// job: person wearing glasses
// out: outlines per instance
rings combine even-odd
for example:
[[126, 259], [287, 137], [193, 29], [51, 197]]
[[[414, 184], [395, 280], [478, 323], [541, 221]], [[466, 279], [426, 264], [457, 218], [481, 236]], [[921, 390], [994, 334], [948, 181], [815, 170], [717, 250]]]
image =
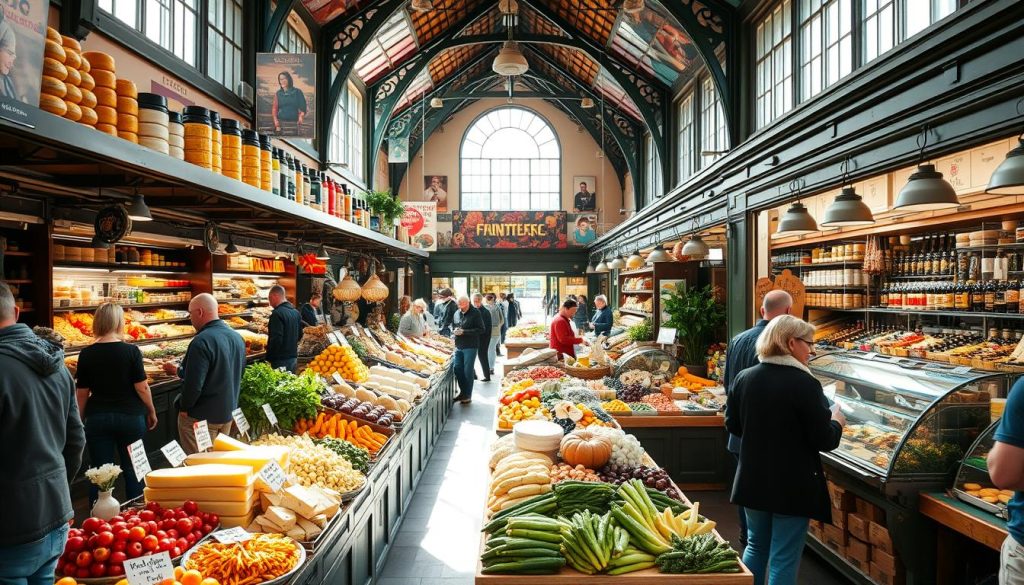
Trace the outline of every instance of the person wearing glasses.
[[755, 350], [760, 363], [737, 374], [727, 399], [725, 422], [728, 431], [741, 439], [738, 466], [730, 501], [745, 508], [748, 535], [743, 560], [753, 573], [755, 585], [795, 585], [810, 518], [831, 523], [831, 505], [819, 453], [834, 450], [839, 446], [846, 420], [837, 403], [830, 408], [819, 381], [810, 372], [808, 364], [814, 353], [814, 326], [792, 315], [781, 315], [770, 321], [756, 340]]
[[201, 420], [207, 420], [211, 441], [220, 433], [230, 433], [232, 422], [232, 411], [238, 407], [241, 376], [246, 364], [245, 344], [240, 334], [219, 318], [217, 300], [207, 292], [194, 296], [188, 306], [190, 319], [197, 333], [190, 343], [180, 365], [165, 363], [165, 371], [182, 379], [181, 394], [177, 404], [179, 412], [177, 424], [180, 444], [188, 455], [198, 451], [193, 424]]

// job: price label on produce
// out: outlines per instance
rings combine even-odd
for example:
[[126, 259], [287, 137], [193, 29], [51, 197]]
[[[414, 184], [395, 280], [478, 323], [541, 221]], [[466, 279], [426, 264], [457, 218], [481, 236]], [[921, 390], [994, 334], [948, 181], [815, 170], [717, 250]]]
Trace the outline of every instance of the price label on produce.
[[179, 443], [173, 440], [171, 442], [161, 448], [161, 451], [172, 467], [178, 467], [185, 461], [186, 455]]
[[140, 481], [152, 470], [148, 459], [143, 441], [141, 439], [129, 445], [128, 450], [129, 456], [136, 476]]
[[278, 419], [271, 406], [269, 403], [264, 403], [262, 407], [269, 422], [274, 426], [278, 426]]
[[345, 385], [345, 383], [343, 379], [338, 372], [333, 372], [332, 376], [336, 383], [340, 385]]
[[221, 543], [233, 543], [246, 541], [252, 538], [252, 534], [241, 527], [235, 527], [211, 533], [211, 537]]
[[658, 332], [657, 343], [660, 344], [670, 344], [674, 343], [677, 333], [677, 328], [660, 327]]
[[232, 416], [235, 423], [241, 433], [248, 437], [248, 433], [250, 426], [245, 416], [240, 408], [236, 408], [236, 409], [232, 411]]
[[156, 554], [134, 558], [126, 559], [123, 564], [126, 579], [130, 585], [152, 585], [167, 580], [174, 580], [174, 570], [169, 553], [165, 551]]
[[273, 492], [277, 492], [282, 488], [285, 481], [285, 474], [282, 468], [275, 460], [271, 460], [260, 470], [259, 475], [260, 479], [264, 481]]
[[870, 360], [875, 359], [873, 358], [877, 356], [877, 352], [870, 352], [866, 354], [865, 353], [864, 359]]
[[953, 373], [958, 374], [965, 374], [970, 372], [972, 368], [971, 366], [958, 366], [952, 370]]
[[213, 446], [211, 437], [208, 428], [208, 424], [206, 420], [202, 420], [194, 423], [193, 428], [198, 450], [204, 452]]

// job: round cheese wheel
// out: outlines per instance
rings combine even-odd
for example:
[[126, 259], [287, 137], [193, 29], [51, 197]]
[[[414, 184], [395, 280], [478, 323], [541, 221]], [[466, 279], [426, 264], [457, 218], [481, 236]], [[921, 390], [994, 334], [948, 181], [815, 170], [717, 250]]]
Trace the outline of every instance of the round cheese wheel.
[[117, 79], [115, 88], [118, 95], [122, 97], [129, 97], [136, 100], [138, 96], [138, 91], [136, 85], [133, 81], [126, 79]]
[[154, 123], [138, 122], [138, 133], [143, 136], [162, 140], [167, 143], [169, 137], [166, 126]]
[[88, 51], [82, 53], [82, 56], [86, 58], [89, 62], [92, 70], [104, 70], [112, 73], [116, 71], [116, 67], [114, 59], [108, 54], [98, 51]]
[[78, 69], [81, 67], [82, 59], [79, 52], [69, 48], [65, 48], [65, 52], [66, 58], [64, 62], [65, 65], [70, 68]]
[[100, 69], [94, 69], [90, 71], [90, 73], [94, 79], [96, 87], [104, 87], [115, 91], [116, 83], [116, 77], [114, 73]]
[[98, 120], [97, 114], [93, 108], [85, 105], [80, 104], [82, 112], [82, 116], [79, 122], [90, 126], [94, 126], [97, 124]]
[[82, 102], [83, 96], [81, 91], [76, 85], [66, 84], [67, 89], [67, 93], [65, 97], [65, 100], [75, 104], [79, 104]]
[[93, 77], [89, 72], [85, 71], [79, 70], [79, 73], [81, 80], [79, 87], [84, 90], [91, 90], [97, 86]]
[[169, 116], [167, 112], [146, 108], [138, 108], [138, 115], [140, 122], [153, 123], [165, 126], [169, 126]]
[[62, 38], [60, 34], [57, 30], [52, 27], [48, 26], [46, 32], [46, 39], [53, 41], [57, 43], [62, 43]]
[[117, 118], [117, 111], [113, 108], [103, 105], [99, 105], [94, 108], [97, 114], [99, 124], [115, 126], [116, 130]]
[[82, 117], [82, 111], [80, 107], [76, 104], [65, 100], [67, 111], [64, 116], [65, 118], [75, 122], [79, 121]]
[[116, 125], [98, 123], [94, 126], [98, 130], [113, 136], [117, 136], [117, 130]]
[[184, 137], [184, 148], [187, 150], [196, 150], [210, 152], [212, 151], [212, 140], [209, 138], [204, 138]]
[[67, 84], [76, 86], [80, 88], [82, 79], [79, 70], [71, 67], [67, 67], [67, 76], [65, 80], [64, 80]]
[[97, 100], [95, 94], [91, 91], [87, 89], [81, 89], [82, 99], [79, 105], [83, 107], [94, 108], [97, 104]]
[[117, 99], [117, 109], [119, 113], [132, 115], [137, 117], [139, 113], [138, 103], [136, 99], [119, 95]]
[[184, 150], [179, 147], [172, 146], [168, 147], [170, 148], [168, 154], [173, 157], [179, 160], [184, 160]]
[[104, 106], [112, 108], [116, 108], [117, 104], [117, 96], [113, 89], [98, 86], [93, 89], [93, 92], [96, 96], [98, 105]]
[[224, 160], [222, 163], [222, 171], [228, 172], [237, 173], [241, 171], [241, 163], [236, 161], [232, 161]]
[[68, 78], [68, 69], [64, 64], [50, 57], [44, 57], [43, 70], [43, 74], [54, 78], [63, 81]]
[[39, 107], [43, 110], [59, 116], [64, 116], [67, 112], [67, 106], [62, 98], [44, 93], [41, 93]]
[[183, 149], [184, 147], [184, 139], [180, 136], [176, 135], [172, 133], [168, 133], [168, 141], [171, 146]]
[[66, 59], [66, 53], [64, 49], [60, 44], [50, 40], [45, 41], [44, 56], [54, 59], [61, 63], [64, 63]]
[[123, 139], [138, 145], [139, 138], [138, 135], [132, 132], [128, 132], [120, 130], [118, 132], [118, 136]]
[[169, 154], [169, 146], [166, 140], [140, 135], [138, 138], [138, 144], [159, 152], [166, 154]]
[[119, 132], [128, 132], [134, 134], [138, 133], [139, 126], [139, 122], [137, 117], [133, 115], [121, 113], [119, 112], [117, 116], [117, 125]]
[[59, 98], [64, 98], [67, 94], [67, 85], [62, 81], [47, 75], [42, 75], [41, 90], [42, 94], [45, 94]]
[[87, 58], [82, 55], [80, 55], [81, 60], [81, 64], [79, 68], [82, 72], [90, 72], [91, 68], [91, 65]]
[[61, 35], [61, 44], [66, 48], [70, 48], [81, 53], [82, 49], [81, 44], [75, 38], [65, 35]]

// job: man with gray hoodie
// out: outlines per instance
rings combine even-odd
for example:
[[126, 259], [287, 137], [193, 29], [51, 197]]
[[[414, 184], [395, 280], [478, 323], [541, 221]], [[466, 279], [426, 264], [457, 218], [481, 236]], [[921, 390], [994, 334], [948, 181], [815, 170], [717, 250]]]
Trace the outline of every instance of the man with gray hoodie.
[[30, 585], [52, 583], [58, 559], [63, 551], [73, 513], [69, 484], [81, 466], [85, 440], [84, 428], [80, 419], [75, 394], [75, 383], [64, 364], [63, 349], [36, 336], [27, 325], [18, 323], [19, 312], [10, 288], [0, 281], [0, 443], [7, 447], [0, 452], [0, 491], [4, 498], [4, 522], [0, 523], [0, 582], [26, 583]]

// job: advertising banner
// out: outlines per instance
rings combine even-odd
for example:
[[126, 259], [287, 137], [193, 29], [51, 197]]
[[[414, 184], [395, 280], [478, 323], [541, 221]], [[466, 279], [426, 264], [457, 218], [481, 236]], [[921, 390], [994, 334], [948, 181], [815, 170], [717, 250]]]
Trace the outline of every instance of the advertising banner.
[[0, 2], [0, 117], [30, 126], [29, 108], [39, 108], [47, 17], [49, 2], [45, 0], [23, 0], [19, 2]]
[[405, 202], [405, 212], [401, 220], [401, 226], [407, 230], [410, 245], [426, 251], [436, 251], [438, 247], [437, 218], [437, 204], [433, 202]]
[[452, 229], [451, 248], [529, 248], [546, 249], [567, 247], [566, 213], [562, 211], [453, 211], [452, 216]]
[[256, 85], [257, 131], [263, 134], [287, 138], [314, 139], [316, 119], [315, 99], [316, 75], [316, 55], [312, 53], [257, 53], [257, 81]]

